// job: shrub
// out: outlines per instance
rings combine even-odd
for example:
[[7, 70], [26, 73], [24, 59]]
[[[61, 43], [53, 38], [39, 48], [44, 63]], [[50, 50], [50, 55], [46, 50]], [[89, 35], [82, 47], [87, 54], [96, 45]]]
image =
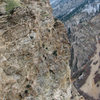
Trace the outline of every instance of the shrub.
[[6, 9], [7, 13], [8, 13], [14, 9], [15, 8], [20, 6], [20, 0], [6, 0], [7, 6], [6, 4]]

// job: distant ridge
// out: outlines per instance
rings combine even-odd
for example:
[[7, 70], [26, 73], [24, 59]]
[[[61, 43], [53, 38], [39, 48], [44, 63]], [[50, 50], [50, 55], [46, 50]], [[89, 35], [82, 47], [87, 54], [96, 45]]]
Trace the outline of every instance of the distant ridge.
[[73, 16], [78, 13], [83, 13], [84, 12], [88, 14], [90, 14], [90, 16], [95, 14], [96, 13], [100, 11], [100, 6], [99, 8], [100, 4], [100, 0], [54, 0], [56, 1], [51, 3], [53, 10], [54, 17], [59, 19], [64, 22], [71, 18]]

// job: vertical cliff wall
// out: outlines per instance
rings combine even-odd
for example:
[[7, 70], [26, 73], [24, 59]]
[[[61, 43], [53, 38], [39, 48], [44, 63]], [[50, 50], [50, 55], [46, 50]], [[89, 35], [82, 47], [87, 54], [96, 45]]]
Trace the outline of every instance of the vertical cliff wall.
[[[11, 10], [9, 15], [7, 15], [5, 10], [0, 10], [2, 11], [0, 17], [0, 100], [70, 100], [71, 94], [70, 73], [69, 65], [68, 63], [70, 56], [70, 45], [68, 41], [66, 32], [64, 28], [64, 25], [59, 21], [54, 21], [51, 8], [49, 4], [49, 0], [22, 0], [21, 2], [21, 6]], [[4, 3], [1, 1], [0, 6]]]

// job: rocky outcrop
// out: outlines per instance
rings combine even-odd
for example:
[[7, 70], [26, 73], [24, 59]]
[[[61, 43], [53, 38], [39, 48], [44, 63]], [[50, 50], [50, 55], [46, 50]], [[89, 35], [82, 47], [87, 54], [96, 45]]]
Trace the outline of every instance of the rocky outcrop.
[[8, 16], [6, 13], [0, 16], [0, 100], [70, 100], [71, 94], [70, 72], [69, 64], [70, 54], [70, 46], [64, 26], [59, 20], [55, 22], [52, 15], [52, 11], [48, 0], [22, 0], [21, 3], [21, 7], [18, 7], [12, 10]]

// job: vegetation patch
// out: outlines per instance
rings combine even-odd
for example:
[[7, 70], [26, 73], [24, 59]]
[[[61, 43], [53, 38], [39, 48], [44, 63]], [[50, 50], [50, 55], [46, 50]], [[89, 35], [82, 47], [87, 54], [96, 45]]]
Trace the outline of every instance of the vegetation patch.
[[6, 9], [7, 13], [8, 13], [17, 7], [22, 6], [20, 4], [20, 0], [6, 0], [7, 6], [6, 4]]

